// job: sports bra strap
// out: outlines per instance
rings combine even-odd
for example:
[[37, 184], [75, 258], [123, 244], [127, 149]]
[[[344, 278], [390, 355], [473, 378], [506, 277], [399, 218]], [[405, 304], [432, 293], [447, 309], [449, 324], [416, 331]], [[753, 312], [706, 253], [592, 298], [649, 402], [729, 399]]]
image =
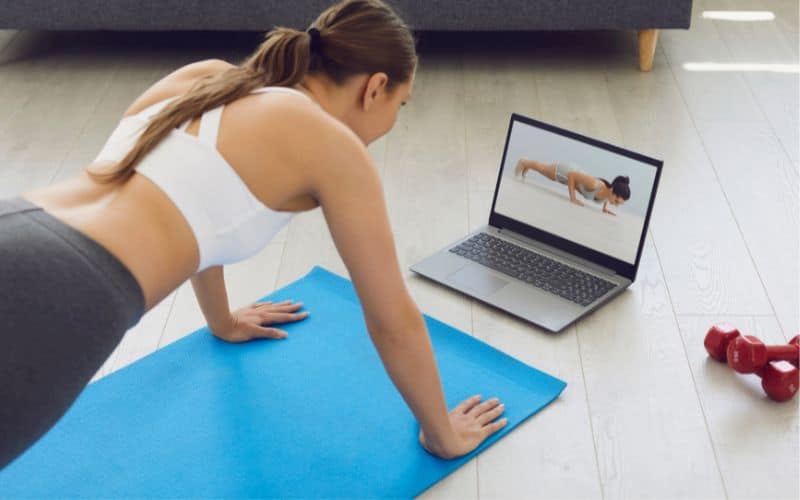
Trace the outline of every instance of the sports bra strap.
[[143, 118], [148, 119], [152, 116], [156, 114], [172, 100], [179, 96], [173, 96], [157, 102], [145, 108], [132, 116], [139, 116]]
[[[224, 104], [203, 113], [200, 122], [198, 134], [198, 138], [204, 142], [215, 148], [220, 125], [221, 117], [224, 106]], [[268, 86], [255, 89], [251, 92], [266, 91], [273, 91], [298, 94], [310, 99], [307, 95], [293, 88], [274, 86]], [[182, 125], [183, 130], [188, 127], [189, 121]]]
[[217, 138], [223, 107], [222, 105], [206, 111], [202, 114], [198, 134], [199, 139], [213, 147], [216, 147]]
[[[200, 127], [198, 133], [198, 139], [216, 148], [217, 137], [219, 130], [222, 112], [224, 104], [203, 113], [200, 122]], [[171, 101], [180, 96], [174, 96], [155, 103], [136, 114], [144, 118], [148, 119], [159, 111]], [[253, 90], [250, 92], [267, 92], [272, 91], [297, 94], [310, 99], [306, 94], [290, 87], [272, 86], [265, 86]], [[183, 131], [187, 129], [192, 120], [190, 119], [182, 123], [179, 128]]]

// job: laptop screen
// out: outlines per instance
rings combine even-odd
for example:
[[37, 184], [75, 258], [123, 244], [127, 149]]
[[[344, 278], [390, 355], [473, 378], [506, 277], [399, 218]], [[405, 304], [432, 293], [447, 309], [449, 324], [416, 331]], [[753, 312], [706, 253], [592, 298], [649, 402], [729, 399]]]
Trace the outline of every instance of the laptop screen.
[[493, 212], [559, 238], [632, 265], [637, 265], [658, 178], [661, 162], [620, 148], [515, 114], [512, 118], [495, 198]]

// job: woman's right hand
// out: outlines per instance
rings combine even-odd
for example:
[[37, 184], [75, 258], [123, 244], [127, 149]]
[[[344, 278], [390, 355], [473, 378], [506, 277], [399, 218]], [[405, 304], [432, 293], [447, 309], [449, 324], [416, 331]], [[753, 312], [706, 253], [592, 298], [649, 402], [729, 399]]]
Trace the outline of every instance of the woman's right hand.
[[223, 328], [212, 329], [213, 336], [232, 343], [246, 342], [258, 338], [283, 339], [288, 337], [288, 333], [284, 330], [272, 327], [263, 326], [267, 324], [273, 324], [294, 322], [305, 319], [309, 315], [308, 311], [296, 312], [304, 304], [300, 302], [293, 303], [290, 299], [279, 303], [274, 303], [270, 301], [253, 303], [233, 311], [229, 325]]
[[576, 198], [572, 198], [574, 199], [571, 199], [571, 202], [580, 206], [584, 206], [584, 205], [581, 201]]
[[447, 449], [440, 450], [431, 449], [427, 443], [423, 431], [419, 433], [419, 441], [427, 451], [441, 458], [448, 459], [456, 458], [469, 453], [476, 448], [487, 438], [504, 427], [507, 422], [507, 418], [493, 421], [504, 412], [504, 405], [499, 403], [499, 399], [493, 398], [480, 403], [480, 395], [475, 395], [462, 402], [449, 412], [449, 416], [455, 441], [449, 444]]

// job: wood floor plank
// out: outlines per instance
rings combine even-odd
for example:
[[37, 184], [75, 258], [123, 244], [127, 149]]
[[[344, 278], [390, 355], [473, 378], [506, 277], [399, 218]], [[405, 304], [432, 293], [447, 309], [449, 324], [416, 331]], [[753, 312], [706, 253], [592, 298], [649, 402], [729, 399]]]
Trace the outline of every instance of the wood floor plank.
[[[694, 113], [691, 100], [686, 99], [696, 128], [746, 242], [767, 293], [784, 329], [793, 330], [797, 328], [797, 286], [785, 280], [786, 273], [796, 277], [797, 257], [797, 182], [796, 155], [798, 135], [798, 77], [797, 73], [735, 72], [728, 75], [732, 80], [744, 82], [745, 86], [734, 86], [728, 98], [736, 101], [749, 99], [752, 94], [763, 112], [758, 115], [735, 119], [722, 115], [707, 115]], [[695, 7], [693, 26], [697, 28], [694, 41], [705, 45], [719, 48], [719, 56], [723, 62], [761, 62], [796, 63], [796, 58], [787, 47], [772, 22], [713, 21], [701, 18], [701, 12], [707, 10], [751, 10], [759, 5], [738, 1], [709, 0], [698, 2]], [[685, 52], [671, 50], [667, 43], [665, 51], [678, 81], [682, 81]], [[692, 93], [691, 84], [683, 80], [682, 94]], [[773, 236], [765, 232], [767, 228], [777, 229]], [[788, 159], [781, 154], [793, 152]], [[760, 204], [758, 211], [753, 208], [755, 203]], [[753, 314], [769, 312], [752, 310]]]
[[[753, 36], [763, 38], [766, 44], [761, 46], [763, 52], [755, 53], [750, 62], [766, 62], [777, 54], [788, 50], [793, 53], [796, 59], [800, 50], [798, 43], [798, 3], [792, 0], [705, 0], [702, 6], [704, 11], [721, 11], [727, 13], [732, 12], [746, 14], [753, 13], [764, 14], [768, 17], [759, 17], [755, 20], [714, 20], [719, 29], [721, 24], [728, 24], [731, 29], [742, 32], [744, 41]], [[773, 38], [771, 33], [779, 33], [784, 40]]]
[[800, 52], [800, 37], [798, 33], [800, 30], [800, 22], [798, 18], [798, 10], [800, 10], [798, 3], [792, 0], [766, 0], [764, 3], [760, 2], [756, 5], [762, 5], [773, 12], [776, 17], [775, 21], [787, 41], [788, 45], [794, 50], [796, 57]]
[[710, 122], [698, 121], [696, 125], [726, 194], [733, 214], [746, 243], [787, 340], [800, 331], [798, 285], [797, 280], [787, 278], [799, 276], [798, 255], [798, 230], [800, 226], [798, 202], [798, 173], [785, 154], [770, 128], [761, 122]]
[[[513, 430], [509, 436], [498, 442], [479, 456], [478, 464], [479, 492], [481, 498], [524, 498], [528, 499], [573, 498], [598, 498], [602, 496], [585, 388], [582, 377], [580, 356], [574, 326], [556, 335], [547, 334], [525, 322], [493, 308], [475, 302], [473, 306], [473, 320], [477, 338], [521, 361], [566, 381], [568, 385], [556, 401]], [[484, 395], [502, 399], [502, 393]]]
[[725, 321], [735, 324], [744, 334], [757, 336], [768, 344], [784, 343], [785, 339], [774, 317], [683, 316], [679, 314], [678, 322], [689, 359], [689, 365], [708, 420], [709, 429], [729, 498], [798, 499], [798, 410], [797, 399], [782, 403], [773, 402], [764, 394], [757, 376], [737, 374], [726, 365], [709, 358], [703, 346], [703, 340], [708, 329], [714, 323]]
[[[650, 233], [640, 264], [640, 275], [634, 285], [620, 297], [579, 322], [575, 327], [603, 493], [608, 498], [669, 497], [724, 497], [724, 492], [703, 416], [691, 378], [686, 372], [686, 361], [659, 257]], [[647, 154], [652, 154], [652, 147], [629, 139], [627, 133], [631, 125], [640, 128], [652, 112], [646, 107], [638, 109], [642, 114], [634, 124], [618, 113], [619, 102], [615, 95], [626, 95], [638, 86], [640, 95], [648, 93], [668, 81], [668, 68], [657, 58], [651, 74], [642, 78], [628, 77], [622, 82], [614, 82], [608, 73], [610, 68], [622, 74], [623, 57], [608, 57], [598, 62], [589, 61], [574, 68], [554, 56], [546, 71], [538, 72], [537, 85], [543, 121]], [[654, 231], [669, 223], [665, 221], [652, 221]], [[683, 255], [669, 255], [673, 262], [684, 262]], [[657, 203], [671, 194], [662, 192]]]
[[686, 361], [686, 357], [658, 260], [652, 242], [648, 240], [642, 260], [641, 276], [623, 296], [592, 314], [577, 325], [582, 360], [604, 490], [605, 498], [638, 498], [646, 495], [658, 498], [724, 498], [725, 494], [705, 420]]
[[[797, 2], [786, 1], [720, 0], [697, 0], [698, 6], [702, 11], [744, 12], [761, 11], [772, 13], [775, 19], [755, 20], [733, 20], [698, 17], [699, 22], [713, 24], [719, 36], [728, 47], [732, 62], [787, 63], [797, 58], [797, 47], [790, 44], [783, 35], [781, 25], [797, 21]], [[790, 11], [794, 4], [794, 13]], [[793, 31], [797, 31], [796, 25]]]
[[74, 146], [81, 131], [92, 115], [93, 110], [111, 79], [109, 68], [114, 62], [100, 58], [88, 58], [66, 46], [56, 47], [56, 35], [26, 33], [15, 49], [18, 53], [17, 59], [0, 64], [0, 110], [0, 197], [6, 197], [48, 182], [63, 158]]
[[764, 121], [764, 115], [749, 89], [744, 77], [737, 71], [721, 71], [706, 67], [705, 63], [731, 63], [729, 50], [719, 36], [717, 28], [712, 20], [703, 18], [702, 13], [706, 10], [705, 5], [701, 0], [694, 0], [692, 9], [691, 30], [664, 30], [659, 38], [659, 45], [666, 56], [692, 117], [698, 120], [731, 120]]
[[[739, 231], [713, 167], [678, 86], [665, 78], [658, 84], [638, 82], [634, 79], [616, 79], [617, 67], [609, 64], [608, 77], [610, 94], [619, 127], [629, 148], [663, 160], [664, 166], [651, 220], [651, 228], [675, 310], [679, 314], [731, 313], [752, 314], [772, 314], [772, 309], [744, 241]], [[660, 60], [664, 54], [657, 50], [653, 71], [669, 71], [669, 66]]]
[[[779, 139], [792, 161], [797, 162], [799, 145], [798, 118], [800, 107], [798, 100], [798, 89], [800, 85], [797, 44], [792, 46], [781, 31], [778, 23], [782, 16], [787, 15], [785, 11], [774, 12], [776, 19], [772, 21], [729, 21], [717, 20], [713, 22], [719, 37], [728, 49], [730, 62], [748, 64], [756, 62], [760, 64], [779, 64], [795, 67], [794, 71], [779, 72], [767, 70], [741, 72], [745, 82], [762, 111], [772, 130]], [[727, 10], [744, 9], [746, 5], [754, 5], [740, 0], [707, 0], [704, 4], [706, 9]]]
[[[584, 498], [601, 496], [600, 486], [578, 347], [573, 328], [558, 335], [552, 335], [477, 301], [472, 301], [473, 329], [476, 337], [518, 359], [567, 381], [568, 386], [557, 401], [513, 431], [513, 436], [500, 441], [477, 458], [480, 498]], [[539, 70], [525, 53], [513, 53], [501, 58], [491, 51], [471, 50], [465, 58], [465, 120], [470, 209], [470, 230], [487, 223], [511, 113], [515, 112], [539, 118], [540, 105], [537, 93], [536, 75]], [[486, 398], [497, 396], [502, 399], [502, 394], [485, 394]]]
[[400, 264], [410, 291], [423, 311], [466, 331], [472, 331], [468, 300], [453, 295], [415, 275], [408, 268], [434, 251], [466, 234], [468, 226], [468, 203], [465, 156], [463, 76], [460, 57], [457, 52], [449, 54], [432, 53], [423, 58], [417, 73], [413, 104], [405, 107], [386, 143], [386, 162], [384, 174], [384, 184], [387, 204]]
[[[627, 145], [652, 150], [655, 156], [665, 160], [661, 191], [657, 199], [652, 225], [653, 238], [667, 280], [668, 290], [679, 319], [679, 326], [695, 385], [712, 439], [715, 456], [724, 481], [725, 495], [743, 497], [738, 479], [749, 475], [749, 466], [739, 457], [740, 453], [721, 445], [716, 435], [725, 418], [719, 413], [709, 409], [705, 372], [694, 368], [697, 359], [706, 355], [701, 341], [712, 317], [725, 318], [724, 314], [693, 316], [695, 312], [719, 307], [720, 311], [741, 318], [747, 311], [774, 320], [771, 306], [734, 216], [736, 209], [729, 208], [725, 194], [742, 195], [741, 180], [729, 175], [732, 158], [721, 150], [750, 131], [763, 129], [769, 125], [763, 120], [743, 120], [720, 114], [708, 120], [693, 119], [686, 107], [693, 103], [682, 94], [690, 84], [678, 81], [677, 87], [665, 79], [662, 84], [643, 89], [632, 78], [620, 79], [612, 66], [609, 75], [609, 84], [617, 114]], [[709, 318], [701, 334], [697, 326], [686, 328], [684, 318]], [[773, 149], [768, 155], [769, 148], [762, 145], [753, 154], [775, 159], [775, 141], [764, 141]], [[712, 137], [710, 132], [702, 136], [704, 129], [696, 123], [717, 125], [716, 142], [703, 140]], [[759, 468], [751, 482], [769, 481], [770, 474], [766, 468]], [[678, 60], [673, 53], [667, 62], [674, 74], [683, 71], [672, 64]], [[718, 176], [715, 159], [725, 164], [725, 174]], [[758, 141], [751, 138], [741, 147], [756, 146]], [[786, 428], [779, 428], [775, 436], [787, 436]], [[779, 200], [767, 206], [774, 213]], [[789, 455], [780, 450], [779, 455], [787, 459]], [[652, 120], [657, 115], [664, 120]]]
[[[464, 234], [468, 225], [467, 190], [465, 157], [463, 68], [459, 51], [421, 53], [411, 104], [403, 108], [393, 129], [386, 137], [385, 162], [383, 174], [385, 196], [399, 261], [408, 289], [421, 311], [467, 332], [473, 332], [468, 300], [457, 296], [413, 274], [408, 268], [414, 263]], [[423, 493], [419, 498], [477, 498], [476, 460], [472, 460]]]

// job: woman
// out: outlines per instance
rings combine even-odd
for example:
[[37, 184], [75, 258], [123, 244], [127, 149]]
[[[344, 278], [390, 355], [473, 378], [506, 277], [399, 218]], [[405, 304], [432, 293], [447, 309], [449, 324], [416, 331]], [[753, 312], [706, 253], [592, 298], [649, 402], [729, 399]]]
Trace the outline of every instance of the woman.
[[392, 129], [399, 107], [409, 100], [418, 61], [411, 32], [395, 12], [380, 0], [345, 0], [324, 11], [306, 32], [276, 27], [240, 66], [216, 59], [189, 64], [164, 77], [135, 100], [93, 164], [71, 180], [31, 190], [0, 202], [0, 366], [0, 469], [25, 450], [61, 417], [124, 335], [144, 314], [189, 278], [213, 335], [231, 342], [285, 337], [285, 332], [261, 325], [302, 319], [298, 303], [256, 304], [230, 312], [223, 277], [223, 266], [257, 253], [294, 213], [322, 207], [334, 241], [360, 298], [370, 336], [390, 376], [420, 424], [419, 440], [427, 451], [445, 459], [465, 455], [506, 424], [499, 401], [470, 397], [448, 413], [425, 322], [405, 286], [397, 259], [380, 180], [366, 146]]
[[576, 196], [576, 189], [586, 199], [599, 203], [603, 203], [602, 211], [611, 215], [617, 215], [606, 207], [609, 203], [616, 206], [620, 205], [630, 198], [629, 176], [618, 176], [610, 183], [604, 179], [595, 177], [579, 171], [567, 163], [561, 162], [547, 164], [525, 158], [521, 158], [516, 165], [515, 174], [520, 176], [524, 179], [528, 170], [534, 170], [551, 180], [558, 182], [567, 186], [571, 202], [581, 206], [585, 205]]

